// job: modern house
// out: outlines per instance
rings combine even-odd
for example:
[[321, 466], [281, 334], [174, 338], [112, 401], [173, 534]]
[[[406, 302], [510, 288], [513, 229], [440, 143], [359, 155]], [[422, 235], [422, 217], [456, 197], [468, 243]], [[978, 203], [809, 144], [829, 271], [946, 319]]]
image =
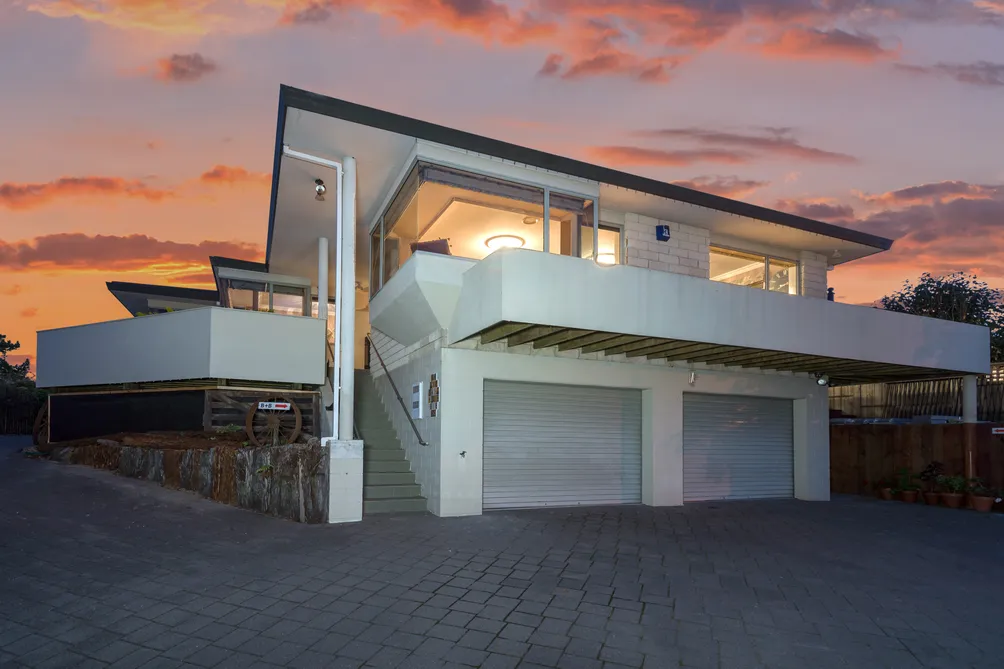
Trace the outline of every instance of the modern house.
[[[827, 269], [890, 249], [891, 240], [286, 87], [281, 87], [265, 264], [243, 269], [215, 260], [218, 307], [209, 295], [161, 295], [109, 285], [133, 313], [188, 299], [205, 307], [39, 334], [39, 385], [91, 385], [139, 375], [149, 382], [182, 374], [308, 384], [325, 388], [331, 451], [331, 521], [358, 519], [364, 478], [383, 453], [356, 424], [356, 378], [372, 341], [371, 368], [357, 376], [379, 398], [404, 456], [398, 471], [411, 476], [414, 503], [440, 516], [469, 515], [492, 509], [618, 504], [677, 505], [700, 500], [781, 497], [823, 501], [829, 498], [828, 385], [986, 374], [990, 370], [988, 329], [827, 301]], [[206, 341], [206, 356], [169, 369], [145, 360], [175, 327], [194, 327]], [[148, 338], [141, 344], [98, 345], [81, 364], [58, 349], [78, 350], [90, 328], [112, 339]], [[95, 358], [128, 351], [124, 364]], [[331, 369], [323, 362], [327, 331]], [[273, 313], [259, 313], [266, 298]], [[142, 334], [134, 324], [151, 323]]]

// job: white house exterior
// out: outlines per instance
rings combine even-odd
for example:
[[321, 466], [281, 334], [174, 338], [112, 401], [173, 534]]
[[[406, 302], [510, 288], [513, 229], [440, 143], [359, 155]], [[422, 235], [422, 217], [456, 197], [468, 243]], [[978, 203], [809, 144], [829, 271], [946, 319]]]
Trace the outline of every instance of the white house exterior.
[[[827, 268], [889, 249], [890, 240], [544, 153], [290, 88], [281, 88], [265, 272], [308, 282], [319, 318], [335, 295], [329, 334], [340, 374], [328, 393], [332, 415], [331, 521], [359, 519], [365, 445], [353, 440], [353, 368], [363, 368], [365, 359], [430, 512], [443, 516], [481, 514], [484, 510], [606, 504], [678, 505], [701, 500], [782, 497], [821, 501], [829, 499], [828, 385], [989, 373], [989, 330], [828, 301]], [[416, 405], [407, 413], [397, 399], [395, 388]], [[40, 339], [40, 379], [48, 372]], [[367, 356], [367, 333], [376, 350]]]

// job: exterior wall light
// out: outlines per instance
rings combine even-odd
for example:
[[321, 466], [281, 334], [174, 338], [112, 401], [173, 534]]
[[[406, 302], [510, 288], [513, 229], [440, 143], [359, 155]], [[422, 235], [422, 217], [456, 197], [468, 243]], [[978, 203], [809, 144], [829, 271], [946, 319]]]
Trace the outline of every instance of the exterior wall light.
[[496, 235], [485, 240], [485, 246], [491, 250], [496, 250], [502, 248], [522, 248], [526, 242], [523, 238], [513, 235]]
[[829, 382], [828, 376], [824, 374], [817, 374], [816, 381], [818, 385], [823, 386], [827, 386]]

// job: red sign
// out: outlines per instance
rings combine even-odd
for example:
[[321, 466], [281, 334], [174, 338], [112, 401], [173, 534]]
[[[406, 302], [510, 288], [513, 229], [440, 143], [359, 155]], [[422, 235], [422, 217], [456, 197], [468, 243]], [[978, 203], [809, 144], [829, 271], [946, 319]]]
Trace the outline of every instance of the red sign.
[[268, 410], [287, 411], [291, 409], [291, 404], [287, 402], [258, 402], [258, 410]]
[[1004, 427], [993, 427], [992, 430], [992, 434], [995, 435], [1004, 435]]

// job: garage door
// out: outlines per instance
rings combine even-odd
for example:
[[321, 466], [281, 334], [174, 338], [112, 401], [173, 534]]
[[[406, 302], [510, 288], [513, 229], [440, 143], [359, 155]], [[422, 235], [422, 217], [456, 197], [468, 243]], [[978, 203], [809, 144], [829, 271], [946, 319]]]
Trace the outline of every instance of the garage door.
[[684, 501], [793, 497], [793, 405], [792, 400], [684, 393]]
[[633, 390], [493, 381], [486, 381], [484, 392], [483, 508], [502, 509], [641, 503], [641, 391]]

